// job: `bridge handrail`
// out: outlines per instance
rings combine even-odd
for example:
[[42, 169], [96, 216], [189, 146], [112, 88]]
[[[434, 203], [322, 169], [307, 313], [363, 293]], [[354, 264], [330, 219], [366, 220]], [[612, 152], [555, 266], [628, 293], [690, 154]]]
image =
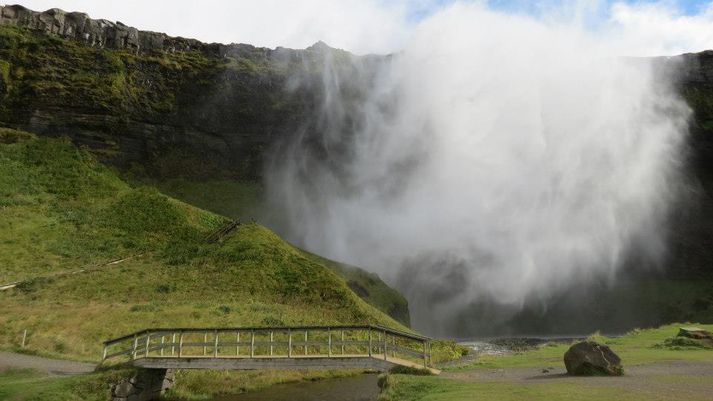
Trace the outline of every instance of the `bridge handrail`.
[[382, 325], [346, 325], [318, 326], [299, 326], [253, 327], [210, 327], [198, 328], [194, 327], [174, 328], [149, 328], [141, 330], [119, 337], [107, 340], [103, 342], [106, 347], [129, 339], [149, 333], [157, 333], [164, 332], [168, 334], [176, 332], [189, 332], [193, 333], [206, 332], [224, 332], [247, 331], [284, 331], [293, 330], [297, 331], [310, 330], [371, 330], [386, 332], [393, 335], [417, 341], [432, 341], [431, 338], [390, 328]]
[[[414, 334], [380, 325], [312, 325], [307, 326], [249, 327], [216, 327], [150, 328], [105, 341], [102, 361], [123, 355], [133, 361], [146, 358], [169, 357], [164, 351], [170, 351], [170, 358], [247, 358], [259, 358], [334, 357], [345, 356], [349, 357], [374, 358], [404, 362], [415, 357], [423, 367], [428, 367], [431, 357], [431, 338]], [[236, 351], [225, 354], [224, 350], [231, 348]], [[248, 354], [239, 354], [242, 346]], [[196, 348], [204, 350], [196, 355]], [[225, 334], [236, 335], [232, 339]], [[195, 336], [203, 335], [202, 341]], [[241, 333], [246, 335], [242, 342]], [[269, 333], [269, 342], [265, 339]]]

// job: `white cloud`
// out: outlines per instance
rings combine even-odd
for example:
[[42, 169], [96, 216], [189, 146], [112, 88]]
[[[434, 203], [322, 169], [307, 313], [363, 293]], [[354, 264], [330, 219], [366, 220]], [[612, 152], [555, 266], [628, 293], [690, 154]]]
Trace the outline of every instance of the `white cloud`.
[[614, 4], [611, 9], [609, 23], [607, 27], [612, 35], [612, 40], [619, 40], [622, 51], [630, 55], [671, 55], [713, 49], [713, 1], [706, 6], [702, 8], [702, 12], [695, 15], [684, 15], [675, 8], [666, 3], [628, 5], [623, 3]]

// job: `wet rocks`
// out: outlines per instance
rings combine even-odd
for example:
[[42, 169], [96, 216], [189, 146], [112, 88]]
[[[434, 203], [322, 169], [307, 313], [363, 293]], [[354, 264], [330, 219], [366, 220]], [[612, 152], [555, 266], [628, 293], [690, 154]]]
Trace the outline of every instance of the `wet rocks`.
[[619, 376], [623, 374], [623, 368], [621, 364], [621, 359], [607, 346], [591, 341], [585, 341], [574, 345], [564, 354], [564, 361], [568, 374], [590, 376], [598, 375], [609, 376]]

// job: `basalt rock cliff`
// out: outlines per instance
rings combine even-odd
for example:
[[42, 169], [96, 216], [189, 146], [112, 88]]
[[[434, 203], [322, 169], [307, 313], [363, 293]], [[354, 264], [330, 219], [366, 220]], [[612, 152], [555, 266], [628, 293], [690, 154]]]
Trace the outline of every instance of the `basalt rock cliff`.
[[[265, 153], [276, 140], [290, 134], [319, 100], [317, 91], [308, 89], [312, 82], [317, 84], [325, 56], [351, 58], [348, 53], [329, 48], [321, 43], [304, 50], [258, 48], [243, 44], [223, 45], [202, 43], [195, 40], [170, 37], [164, 34], [144, 31], [103, 20], [93, 20], [81, 13], [68, 13], [55, 9], [40, 13], [28, 10], [21, 6], [0, 7], [0, 124], [52, 136], [68, 136], [77, 143], [93, 148], [105, 161], [127, 168], [133, 164], [178, 173], [190, 168], [191, 173], [224, 174], [239, 178], [258, 180]], [[301, 76], [299, 86], [289, 82]]]
[[247, 45], [233, 44], [226, 45], [215, 43], [207, 44], [194, 39], [189, 39], [178, 37], [171, 37], [163, 33], [139, 30], [119, 22], [113, 22], [102, 19], [92, 19], [86, 13], [76, 12], [68, 12], [55, 8], [42, 12], [30, 10], [20, 5], [0, 6], [0, 24], [23, 27], [61, 38], [76, 40], [86, 45], [97, 48], [122, 49], [128, 49], [138, 53], [152, 51], [199, 51], [207, 55], [222, 57], [238, 53]]
[[[358, 57], [320, 43], [304, 50], [259, 48], [244, 44], [205, 44], [196, 40], [170, 37], [165, 34], [138, 30], [117, 22], [94, 20], [82, 13], [67, 13], [57, 9], [35, 12], [18, 5], [0, 7], [0, 125], [52, 136], [68, 136], [75, 142], [89, 147], [104, 160], [124, 169], [140, 168], [159, 177], [186, 173], [197, 178], [219, 175], [259, 182], [266, 159], [275, 145], [297, 133], [320, 128], [314, 112], [322, 101], [322, 72], [328, 63], [341, 62], [344, 69], [356, 63], [368, 70], [369, 64], [388, 63], [389, 57], [374, 56]], [[688, 155], [689, 200], [676, 211], [672, 231], [673, 265], [685, 272], [710, 271], [713, 264], [713, 51], [662, 59], [676, 65], [680, 90], [694, 111]]]

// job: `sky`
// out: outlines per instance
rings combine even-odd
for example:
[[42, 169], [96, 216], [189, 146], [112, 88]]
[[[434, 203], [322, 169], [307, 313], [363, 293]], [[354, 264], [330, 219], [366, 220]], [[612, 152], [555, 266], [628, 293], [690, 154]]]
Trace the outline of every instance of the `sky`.
[[610, 1], [606, 0], [541, 0], [537, 1], [515, 0], [298, 0], [204, 0], [199, 3], [187, 0], [136, 0], [108, 1], [86, 0], [18, 0], [22, 5], [37, 11], [56, 7], [69, 11], [84, 11], [92, 17], [118, 21], [140, 29], [164, 32], [170, 35], [195, 38], [207, 42], [244, 43], [273, 48], [278, 46], [303, 48], [321, 40], [334, 47], [346, 49], [358, 54], [375, 53], [391, 53], [400, 49], [422, 22], [452, 6], [456, 1], [481, 3], [486, 7], [507, 14], [516, 14], [557, 23], [573, 23], [582, 24], [595, 34], [610, 35], [615, 42], [619, 36], [627, 38], [627, 51], [633, 55], [670, 55], [713, 48], [713, 0]]

